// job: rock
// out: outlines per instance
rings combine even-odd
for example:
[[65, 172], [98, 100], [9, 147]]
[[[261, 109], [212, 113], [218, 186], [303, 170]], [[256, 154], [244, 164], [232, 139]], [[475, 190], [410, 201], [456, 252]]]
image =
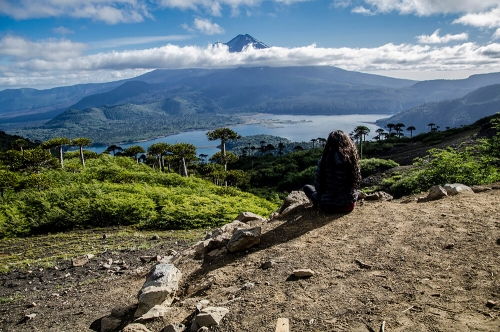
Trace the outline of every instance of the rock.
[[221, 249], [216, 249], [211, 251], [207, 253], [207, 256], [212, 257], [217, 257], [222, 255], [226, 253], [227, 253], [227, 248], [219, 248]]
[[371, 194], [365, 195], [365, 196], [364, 200], [369, 201], [390, 201], [394, 198], [391, 195], [385, 192], [381, 191], [378, 191]]
[[205, 308], [209, 307], [210, 301], [206, 299], [200, 301], [196, 304], [196, 308], [198, 313]]
[[72, 259], [72, 266], [75, 267], [80, 267], [86, 265], [89, 261], [89, 257], [88, 259], [87, 255], [86, 255], [81, 257], [75, 258]]
[[160, 236], [156, 234], [149, 240], [155, 241], [153, 240], [160, 240]]
[[146, 263], [148, 263], [152, 261], [156, 261], [157, 260], [157, 256], [141, 256], [139, 257], [141, 261], [141, 262]]
[[448, 196], [447, 193], [446, 189], [438, 185], [437, 185], [430, 188], [429, 193], [426, 198], [427, 201], [431, 201], [440, 199], [444, 197]]
[[101, 327], [100, 331], [103, 332], [109, 332], [117, 330], [121, 325], [122, 324], [122, 320], [118, 318], [110, 316], [106, 316], [101, 319]]
[[256, 214], [255, 214], [251, 212], [242, 212], [234, 219], [244, 223], [248, 223], [250, 221], [257, 220], [263, 222], [265, 221], [265, 219]]
[[230, 238], [233, 234], [235, 229], [242, 228], [252, 228], [247, 224], [237, 220], [235, 220], [230, 223], [226, 224], [212, 232], [211, 237], [212, 238], [222, 235], [226, 234]]
[[293, 275], [299, 278], [311, 277], [312, 276], [316, 273], [310, 269], [297, 269], [293, 271]]
[[303, 191], [292, 191], [284, 200], [280, 208], [276, 211], [280, 216], [284, 216], [289, 214], [294, 211], [302, 209], [312, 205], [311, 201], [307, 197]]
[[218, 249], [225, 247], [230, 240], [232, 234], [224, 233], [223, 234], [212, 237], [206, 247], [207, 252], [209, 252], [213, 250]]
[[228, 252], [236, 252], [245, 250], [251, 247], [260, 243], [261, 231], [261, 227], [255, 227], [250, 229], [236, 229], [233, 234], [233, 235], [227, 245]]
[[209, 328], [204, 326], [200, 328], [196, 331], [199, 332], [208, 332], [209, 330]]
[[496, 306], [497, 304], [497, 302], [492, 300], [488, 300], [486, 304], [487, 307], [491, 308]]
[[196, 243], [193, 247], [194, 250], [196, 255], [203, 255], [207, 253], [208, 251], [208, 246], [210, 242], [210, 238], [209, 240], [200, 241]]
[[120, 331], [125, 332], [150, 332], [150, 331], [147, 327], [142, 324], [138, 323], [133, 323], [126, 326]]
[[170, 305], [174, 299], [175, 293], [178, 290], [179, 284], [182, 274], [173, 264], [158, 264], [153, 266], [146, 276], [146, 281], [142, 287], [138, 294], [138, 307], [135, 313], [135, 317], [140, 317], [156, 305]]
[[171, 309], [171, 308], [161, 305], [156, 305], [147, 312], [141, 316], [137, 318], [137, 321], [143, 321], [150, 320], [155, 318], [164, 317]]
[[255, 284], [250, 282], [247, 283], [246, 283], [242, 286], [242, 290], [248, 290], [255, 287]]
[[137, 304], [133, 304], [135, 305], [125, 306], [120, 306], [116, 307], [111, 310], [111, 316], [115, 317], [116, 318], [123, 318], [129, 315], [131, 315], [135, 312], [137, 308]]
[[363, 192], [361, 191], [357, 191], [358, 197], [359, 202], [360, 200], [364, 200], [365, 199], [367, 195]]
[[260, 266], [260, 268], [265, 270], [271, 268], [276, 265], [275, 261], [271, 260], [270, 260], [263, 262]]
[[491, 187], [483, 186], [479, 186], [475, 185], [477, 186], [472, 186], [471, 188], [474, 193], [479, 193], [489, 191], [493, 189]]
[[207, 307], [202, 310], [195, 318], [196, 323], [201, 327], [208, 327], [214, 325], [218, 325], [229, 311], [227, 308], [219, 307]]
[[35, 313], [31, 314], [28, 314], [24, 316], [24, 319], [27, 320], [31, 320], [35, 318], [37, 314]]
[[186, 326], [180, 323], [175, 323], [168, 325], [164, 328], [162, 332], [183, 332], [186, 330]]
[[465, 185], [456, 183], [454, 184], [445, 184], [444, 188], [449, 196], [451, 196], [456, 195], [460, 193], [473, 194], [474, 192], [471, 188]]
[[426, 202], [428, 201], [427, 197], [418, 197], [417, 199], [417, 203], [421, 203]]

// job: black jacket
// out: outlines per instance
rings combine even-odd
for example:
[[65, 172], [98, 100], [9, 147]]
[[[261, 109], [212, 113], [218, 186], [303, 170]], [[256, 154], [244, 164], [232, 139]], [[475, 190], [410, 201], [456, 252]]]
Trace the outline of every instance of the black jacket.
[[[345, 207], [353, 205], [357, 199], [357, 193], [353, 185], [354, 180], [353, 179], [351, 167], [336, 150], [327, 154], [325, 161], [319, 160], [317, 166], [314, 186], [317, 192], [317, 201], [320, 206], [341, 207]], [[356, 166], [356, 172], [360, 172], [359, 166]]]

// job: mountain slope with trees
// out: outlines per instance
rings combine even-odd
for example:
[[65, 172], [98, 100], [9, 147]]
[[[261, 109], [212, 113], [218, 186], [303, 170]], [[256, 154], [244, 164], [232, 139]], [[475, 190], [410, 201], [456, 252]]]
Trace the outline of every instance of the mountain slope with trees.
[[500, 83], [479, 88], [471, 92], [462, 98], [438, 102], [428, 103], [409, 109], [385, 119], [376, 120], [377, 125], [384, 127], [391, 123], [394, 124], [399, 123], [410, 124], [416, 128], [415, 133], [424, 132], [430, 130], [429, 125], [438, 126], [442, 129], [447, 127], [452, 128], [470, 124], [484, 117], [492, 115], [500, 110]]

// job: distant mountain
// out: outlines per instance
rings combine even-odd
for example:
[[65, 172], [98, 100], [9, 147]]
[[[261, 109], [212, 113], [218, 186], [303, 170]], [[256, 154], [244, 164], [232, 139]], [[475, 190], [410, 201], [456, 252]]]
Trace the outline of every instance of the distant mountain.
[[270, 48], [267, 45], [259, 41], [253, 37], [247, 34], [243, 35], [240, 34], [228, 42], [223, 44], [228, 45], [230, 53], [231, 52], [240, 52], [246, 47], [249, 45], [256, 49], [261, 49]]
[[384, 127], [389, 123], [402, 123], [407, 126], [413, 126], [417, 129], [414, 133], [427, 131], [431, 128], [427, 125], [432, 123], [444, 130], [447, 126], [451, 128], [470, 124], [484, 117], [492, 115], [500, 111], [500, 83], [479, 88], [473, 91], [461, 98], [437, 102], [428, 103], [414, 107], [405, 111], [385, 119], [377, 120], [377, 125]]

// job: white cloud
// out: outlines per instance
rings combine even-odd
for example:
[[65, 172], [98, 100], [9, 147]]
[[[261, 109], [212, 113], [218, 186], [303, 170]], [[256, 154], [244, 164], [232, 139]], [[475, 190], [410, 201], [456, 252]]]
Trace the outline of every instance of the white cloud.
[[17, 36], [9, 35], [0, 40], [0, 55], [6, 57], [11, 57], [24, 60], [31, 59], [37, 59], [49, 62], [63, 60], [80, 56], [87, 47], [85, 44], [79, 43], [75, 43], [65, 39], [50, 39], [34, 42], [25, 39]]
[[0, 0], [0, 14], [6, 15], [18, 19], [24, 19], [54, 17], [63, 17], [86, 18], [104, 22], [110, 24], [138, 22], [143, 21], [145, 17], [152, 17], [147, 8], [146, 0], [67, 0], [63, 1], [59, 0]]
[[338, 8], [346, 8], [348, 7], [352, 4], [351, 0], [335, 0], [331, 3], [331, 7]]
[[158, 42], [164, 42], [181, 41], [190, 39], [195, 36], [189, 35], [167, 35], [165, 36], [148, 36], [130, 37], [110, 39], [104, 40], [97, 42], [90, 43], [90, 46], [95, 49], [114, 48], [125, 46], [134, 45], [138, 45], [151, 43]]
[[480, 28], [500, 28], [500, 4], [499, 7], [490, 10], [490, 11], [479, 13], [470, 13], [463, 16], [453, 22], [459, 24], [468, 25]]
[[500, 5], [499, 0], [362, 0], [368, 5], [372, 7], [373, 11], [380, 13], [386, 13], [394, 11], [403, 14], [415, 14], [421, 16], [427, 16], [435, 14], [464, 13], [468, 13], [481, 12], [496, 7]]
[[52, 31], [58, 34], [64, 35], [69, 34], [74, 34], [74, 31], [67, 28], [63, 26], [58, 26], [60, 27], [54, 28], [53, 27]]
[[373, 12], [369, 9], [367, 9], [361, 6], [360, 6], [353, 8], [351, 12], [354, 13], [363, 15], [368, 16], [372, 16], [376, 14], [377, 13]]
[[497, 29], [493, 36], [493, 38], [494, 40], [499, 39], [500, 39], [500, 28], [498, 29]]
[[[82, 55], [81, 51], [84, 47], [80, 45], [80, 51], [73, 51], [78, 44], [63, 40], [56, 41], [30, 42], [17, 37], [16, 45], [25, 44], [14, 50], [8, 40], [15, 37], [6, 37], [0, 41], [0, 48], [4, 61], [0, 58], [1, 63], [8, 61], [8, 56], [14, 57], [9, 66], [0, 69], [0, 87], [41, 86], [56, 86], [94, 81], [109, 81], [120, 75], [126, 77], [157, 68], [177, 69], [182, 68], [223, 68], [243, 66], [282, 66], [327, 65], [335, 66], [348, 70], [378, 73], [399, 73], [399, 77], [411, 78], [414, 73], [419, 73], [420, 78], [441, 73], [447, 77], [463, 77], [463, 73], [494, 72], [500, 68], [500, 43], [491, 43], [485, 47], [471, 42], [450, 46], [439, 46], [404, 44], [396, 45], [392, 43], [372, 48], [321, 48], [314, 45], [294, 48], [273, 47], [266, 49], [256, 50], [251, 47], [240, 53], [230, 53], [225, 45], [209, 45], [205, 47], [167, 45], [160, 47], [140, 50], [112, 51], [89, 55]], [[34, 50], [34, 56], [25, 57], [27, 47]]]
[[454, 34], [456, 35], [447, 34], [443, 36], [439, 36], [439, 33], [440, 29], [438, 29], [431, 35], [421, 35], [416, 37], [419, 43], [424, 44], [434, 44], [447, 43], [451, 41], [464, 41], [468, 40], [468, 34], [466, 33]]
[[194, 26], [196, 30], [197, 30], [201, 33], [208, 35], [221, 34], [225, 32], [224, 29], [217, 24], [216, 23], [212, 23], [210, 20], [206, 19], [195, 18], [194, 22]]

